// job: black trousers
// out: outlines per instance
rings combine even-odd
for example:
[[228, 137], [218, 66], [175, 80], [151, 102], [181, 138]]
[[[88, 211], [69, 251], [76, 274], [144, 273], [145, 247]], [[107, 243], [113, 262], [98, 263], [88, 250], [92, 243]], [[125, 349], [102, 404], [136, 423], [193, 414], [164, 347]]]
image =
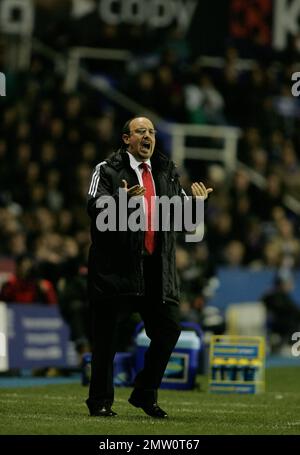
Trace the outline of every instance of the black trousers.
[[145, 354], [144, 367], [137, 375], [134, 382], [134, 389], [133, 394], [137, 400], [145, 404], [150, 404], [157, 401], [157, 391], [161, 383], [162, 378], [171, 354], [180, 335], [179, 305], [163, 303], [161, 296], [161, 272], [158, 259], [152, 256], [144, 258], [145, 297], [106, 299], [99, 297], [94, 293], [92, 300], [92, 321], [93, 343], [90, 386], [87, 404], [90, 409], [94, 409], [105, 403], [112, 404], [114, 400], [113, 371], [113, 362], [116, 350], [119, 323], [132, 312], [139, 312], [143, 320], [146, 332], [151, 341]]

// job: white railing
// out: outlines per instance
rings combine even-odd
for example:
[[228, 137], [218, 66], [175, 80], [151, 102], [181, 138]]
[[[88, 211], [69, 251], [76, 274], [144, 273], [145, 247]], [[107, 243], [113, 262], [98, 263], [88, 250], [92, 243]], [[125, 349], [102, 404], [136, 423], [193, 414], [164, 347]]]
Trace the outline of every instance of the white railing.
[[[182, 166], [185, 159], [190, 159], [210, 161], [222, 161], [226, 169], [230, 173], [236, 169], [237, 159], [237, 144], [241, 131], [239, 128], [223, 126], [202, 125], [188, 124], [171, 124], [168, 129], [172, 139], [172, 157], [178, 166]], [[217, 139], [221, 147], [191, 147], [186, 145], [186, 140], [191, 137], [196, 138], [208, 138], [213, 140]]]
[[[197, 62], [201, 65], [206, 67], [219, 69], [223, 69], [226, 63], [226, 59], [223, 57], [207, 56], [203, 55], [205, 56], [200, 56], [197, 60]], [[255, 60], [249, 59], [241, 59], [237, 58], [235, 61], [235, 65], [237, 70], [242, 71], [249, 71], [253, 69], [256, 63]]]
[[100, 49], [85, 47], [76, 47], [70, 49], [68, 54], [66, 72], [65, 87], [67, 91], [71, 91], [75, 90], [77, 85], [80, 72], [81, 64], [81, 59], [90, 60], [104, 60], [126, 62], [130, 60], [131, 54], [129, 51], [124, 50], [106, 49], [102, 48]]

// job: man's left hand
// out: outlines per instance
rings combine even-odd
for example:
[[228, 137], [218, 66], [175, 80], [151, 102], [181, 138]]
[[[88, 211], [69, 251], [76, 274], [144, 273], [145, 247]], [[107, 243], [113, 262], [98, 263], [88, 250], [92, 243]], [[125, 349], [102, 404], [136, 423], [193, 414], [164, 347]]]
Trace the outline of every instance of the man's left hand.
[[201, 182], [195, 182], [191, 185], [192, 195], [196, 197], [200, 197], [204, 200], [207, 199], [208, 195], [213, 191], [213, 188], [206, 188], [204, 184]]

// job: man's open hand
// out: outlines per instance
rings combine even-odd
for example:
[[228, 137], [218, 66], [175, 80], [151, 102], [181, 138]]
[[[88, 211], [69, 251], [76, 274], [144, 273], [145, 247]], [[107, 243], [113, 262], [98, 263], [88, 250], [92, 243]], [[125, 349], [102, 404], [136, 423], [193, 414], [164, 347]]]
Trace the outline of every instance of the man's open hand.
[[213, 188], [206, 188], [204, 184], [201, 182], [196, 182], [191, 185], [192, 195], [196, 197], [200, 197], [204, 200], [207, 199], [208, 195], [213, 191]]
[[122, 180], [124, 186], [123, 187], [124, 190], [126, 190], [129, 196], [143, 196], [145, 193], [145, 188], [139, 185], [135, 185], [129, 188], [128, 189], [128, 184], [126, 180]]

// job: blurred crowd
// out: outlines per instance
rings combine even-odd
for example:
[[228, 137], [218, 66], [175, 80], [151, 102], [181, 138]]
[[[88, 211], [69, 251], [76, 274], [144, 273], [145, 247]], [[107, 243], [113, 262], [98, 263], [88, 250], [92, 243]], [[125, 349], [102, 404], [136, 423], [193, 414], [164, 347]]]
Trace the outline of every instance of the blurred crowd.
[[[117, 75], [106, 66], [107, 78], [133, 99], [171, 122], [236, 126], [242, 129], [237, 158], [267, 180], [263, 190], [252, 183], [248, 172], [242, 167], [237, 167], [233, 175], [228, 175], [223, 167], [217, 163], [206, 166], [199, 178], [215, 189], [206, 209], [206, 231], [204, 241], [191, 248], [179, 235], [177, 254], [178, 272], [182, 288], [182, 319], [201, 321], [205, 305], [213, 294], [216, 284], [216, 275], [218, 266], [262, 268], [267, 267], [296, 269], [300, 264], [299, 215], [286, 208], [283, 200], [288, 194], [300, 201], [300, 101], [291, 95], [291, 74], [295, 70], [300, 51], [296, 46], [279, 61], [255, 62], [245, 69], [241, 64], [237, 50], [231, 46], [227, 49], [222, 67], [209, 67], [202, 64], [200, 58], [191, 58], [180, 31], [174, 29], [167, 42], [155, 54], [140, 56], [128, 62], [125, 72]], [[30, 69], [26, 73], [8, 74], [9, 95], [1, 99], [0, 122], [0, 257], [9, 258], [17, 264], [27, 259], [27, 267], [15, 267], [14, 279], [35, 281], [36, 292], [31, 295], [46, 303], [59, 303], [62, 313], [72, 328], [72, 337], [79, 351], [88, 350], [87, 310], [85, 284], [87, 253], [90, 241], [86, 206], [86, 194], [93, 166], [119, 147], [122, 122], [132, 115], [122, 111], [103, 96], [86, 87], [79, 86], [77, 93], [65, 93], [63, 78], [55, 74], [53, 66], [36, 53], [32, 58]], [[191, 181], [187, 171], [182, 169], [182, 184], [189, 193]], [[8, 300], [7, 283], [2, 288], [1, 298]]]

